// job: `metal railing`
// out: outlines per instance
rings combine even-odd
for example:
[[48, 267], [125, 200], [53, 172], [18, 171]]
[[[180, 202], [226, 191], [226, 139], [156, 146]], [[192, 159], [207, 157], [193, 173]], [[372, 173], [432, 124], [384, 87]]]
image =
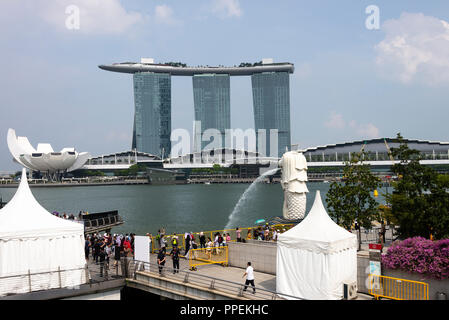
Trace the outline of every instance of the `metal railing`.
[[[171, 279], [181, 281], [186, 284], [189, 283], [203, 288], [207, 290], [213, 290], [217, 292], [244, 298], [250, 298], [260, 300], [284, 300], [288, 299], [301, 300], [305, 299], [262, 288], [257, 286], [257, 281], [255, 288], [257, 293], [253, 294], [251, 285], [249, 285], [246, 292], [244, 291], [245, 287], [245, 283], [240, 283], [200, 274], [190, 271], [185, 271], [181, 270], [177, 273], [172, 273], [176, 270], [167, 266], [163, 266], [162, 272], [161, 276], [167, 279]], [[159, 275], [159, 269], [157, 264], [134, 260], [129, 260], [127, 264], [127, 278], [136, 279], [139, 272], [147, 272], [155, 275]]]
[[112, 216], [88, 220], [82, 220], [84, 223], [85, 228], [96, 228], [98, 227], [110, 225], [118, 223], [123, 223], [123, 221], [121, 217], [117, 215], [110, 215]]
[[59, 266], [57, 270], [43, 271], [32, 271], [28, 270], [28, 272], [23, 274], [17, 274], [0, 277], [0, 297], [18, 294], [28, 293], [36, 291], [60, 288], [71, 288], [76, 289], [81, 284], [88, 283], [91, 276], [87, 264], [84, 268], [61, 269]]
[[0, 297], [18, 294], [24, 294], [38, 291], [54, 289], [79, 289], [80, 285], [92, 283], [97, 283], [125, 277], [124, 267], [125, 261], [123, 257], [118, 265], [114, 266], [106, 261], [97, 263], [89, 261], [83, 268], [75, 268], [63, 269], [60, 267], [54, 270], [38, 271], [40, 270], [31, 271], [21, 274], [13, 274], [0, 277]]
[[[381, 242], [380, 235], [381, 228], [379, 227], [374, 227], [370, 229], [366, 229], [362, 228], [361, 231], [361, 235], [362, 243], [379, 243]], [[385, 232], [385, 243], [392, 242], [395, 240], [395, 229], [390, 227], [386, 227]], [[359, 235], [358, 234], [357, 230], [353, 230], [352, 233]]]
[[369, 276], [369, 294], [373, 295], [376, 299], [383, 298], [398, 300], [429, 300], [429, 287], [428, 283], [397, 278], [371, 274]]

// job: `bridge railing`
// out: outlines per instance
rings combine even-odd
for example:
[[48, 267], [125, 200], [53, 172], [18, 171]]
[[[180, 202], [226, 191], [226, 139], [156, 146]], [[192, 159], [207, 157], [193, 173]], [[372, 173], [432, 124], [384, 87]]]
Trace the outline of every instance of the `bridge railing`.
[[29, 271], [26, 273], [9, 275], [0, 277], [0, 296], [8, 296], [16, 294], [22, 294], [37, 291], [61, 288], [71, 288], [76, 289], [81, 284], [88, 283], [90, 278], [91, 278], [87, 264], [86, 264], [84, 268], [79, 268], [63, 269], [60, 267], [54, 270], [46, 271]]
[[[230, 295], [234, 296], [250, 298], [261, 300], [284, 300], [286, 299], [301, 300], [305, 299], [259, 287], [256, 282], [256, 293], [253, 295], [253, 289], [250, 284], [244, 292], [245, 284], [222, 279], [201, 274], [190, 271], [179, 270], [178, 274], [173, 272], [176, 270], [168, 266], [163, 266], [161, 272], [164, 278], [181, 281], [187, 284], [191, 284]], [[127, 258], [126, 278], [136, 279], [139, 272], [148, 272], [152, 274], [159, 274], [159, 267], [157, 264], [134, 260], [131, 258]]]

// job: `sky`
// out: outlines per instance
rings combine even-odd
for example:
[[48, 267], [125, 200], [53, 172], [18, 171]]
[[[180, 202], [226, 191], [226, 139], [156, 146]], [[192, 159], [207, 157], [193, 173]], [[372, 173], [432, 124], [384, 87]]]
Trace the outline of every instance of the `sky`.
[[[156, 62], [178, 61], [191, 65], [237, 65], [243, 62], [256, 62], [264, 58], [273, 58], [275, 62], [292, 62], [296, 70], [290, 77], [291, 133], [292, 142], [301, 148], [357, 140], [397, 136], [398, 131], [406, 138], [449, 142], [448, 120], [449, 116], [449, 1], [416, 1], [412, 0], [380, 1], [347, 0], [343, 1], [253, 0], [37, 0], [1, 0], [0, 7], [0, 173], [17, 171], [21, 168], [13, 162], [6, 143], [7, 129], [14, 128], [18, 136], [27, 136], [32, 144], [51, 143], [55, 151], [67, 147], [75, 147], [78, 152], [88, 151], [94, 156], [131, 149], [134, 108], [132, 75], [99, 70], [98, 65], [129, 61], [139, 62], [141, 57], [154, 58]], [[231, 77], [231, 127], [245, 129], [254, 128], [251, 83], [250, 77]], [[172, 77], [172, 129], [183, 128], [191, 131], [194, 115], [191, 77]]]

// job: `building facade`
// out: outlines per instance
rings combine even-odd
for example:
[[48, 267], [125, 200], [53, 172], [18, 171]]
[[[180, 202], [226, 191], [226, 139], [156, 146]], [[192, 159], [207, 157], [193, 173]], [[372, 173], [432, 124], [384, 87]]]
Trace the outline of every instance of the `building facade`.
[[[222, 147], [234, 148], [231, 141], [225, 141], [225, 133], [227, 129], [231, 129], [230, 110], [230, 76], [251, 76], [254, 118], [254, 129], [258, 138], [260, 129], [265, 138], [257, 140], [257, 151], [267, 156], [281, 156], [287, 149], [291, 150], [290, 123], [290, 100], [289, 75], [295, 71], [292, 63], [274, 63], [272, 59], [265, 59], [256, 63], [242, 63], [238, 66], [228, 67], [218, 67], [204, 66], [190, 67], [181, 63], [154, 63], [154, 59], [146, 59], [142, 58], [140, 63], [131, 62], [117, 63], [110, 65], [99, 65], [101, 69], [114, 72], [129, 73], [134, 75], [134, 88], [135, 112], [132, 147], [138, 151], [150, 153], [165, 158], [170, 155], [171, 147], [170, 139], [171, 129], [171, 76], [192, 76], [195, 122], [193, 151], [196, 152], [208, 147], [213, 140], [201, 141], [210, 137], [202, 136], [207, 129], [217, 129], [222, 138], [220, 144], [214, 144], [213, 148]], [[275, 131], [274, 137], [269, 136]]]
[[170, 137], [171, 131], [171, 79], [170, 74], [160, 73], [140, 72], [133, 75], [134, 89], [135, 112], [134, 119], [132, 148], [142, 152], [149, 153], [164, 158], [170, 153], [171, 147]]
[[209, 141], [201, 141], [201, 138], [206, 130], [211, 129], [217, 129], [221, 135], [221, 144], [215, 147], [225, 147], [225, 130], [230, 128], [231, 123], [230, 116], [230, 76], [226, 74], [201, 74], [192, 76], [193, 85], [194, 107], [195, 121], [200, 122], [201, 129], [195, 133], [201, 135], [195, 137], [195, 150], [198, 151], [200, 145], [202, 151], [209, 143]]
[[[289, 74], [286, 72], [264, 72], [251, 75], [252, 84], [253, 104], [255, 127], [256, 133], [259, 130], [265, 130], [265, 141], [260, 141], [257, 134], [257, 151], [262, 154], [274, 156], [281, 156], [285, 152], [286, 148], [291, 149], [290, 118], [290, 103]], [[270, 140], [270, 130], [273, 134], [273, 130], [277, 131], [277, 140], [275, 134]]]

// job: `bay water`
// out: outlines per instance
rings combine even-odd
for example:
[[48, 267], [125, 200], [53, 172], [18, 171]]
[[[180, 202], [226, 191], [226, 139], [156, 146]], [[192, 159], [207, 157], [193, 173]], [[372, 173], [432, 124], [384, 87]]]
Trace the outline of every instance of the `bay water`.
[[[49, 211], [78, 215], [79, 211], [97, 212], [113, 210], [118, 210], [124, 221], [123, 225], [113, 228], [111, 233], [134, 233], [141, 236], [148, 232], [154, 234], [161, 228], [165, 227], [167, 234], [216, 230], [222, 229], [226, 225], [232, 228], [253, 226], [258, 219], [268, 219], [282, 216], [283, 192], [280, 184], [269, 184], [261, 183], [251, 192], [247, 192], [244, 202], [239, 203], [240, 199], [251, 184], [217, 184], [161, 185], [124, 185], [102, 186], [64, 187], [37, 187], [31, 189], [33, 194], [40, 204]], [[320, 190], [324, 205], [326, 194], [329, 189], [330, 183], [310, 182], [307, 185], [310, 192], [307, 195], [307, 213], [312, 206], [316, 190]], [[17, 188], [0, 188], [0, 197], [7, 201], [11, 199]], [[238, 213], [233, 211], [239, 202]], [[232, 212], [232, 226], [229, 219]]]

